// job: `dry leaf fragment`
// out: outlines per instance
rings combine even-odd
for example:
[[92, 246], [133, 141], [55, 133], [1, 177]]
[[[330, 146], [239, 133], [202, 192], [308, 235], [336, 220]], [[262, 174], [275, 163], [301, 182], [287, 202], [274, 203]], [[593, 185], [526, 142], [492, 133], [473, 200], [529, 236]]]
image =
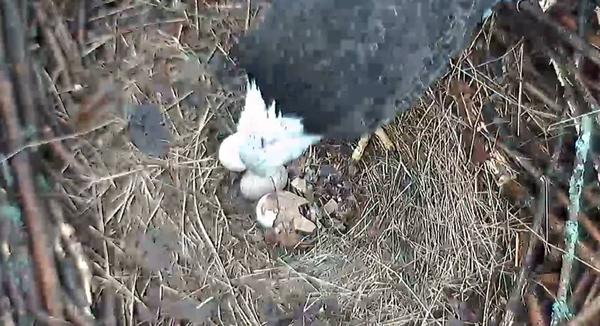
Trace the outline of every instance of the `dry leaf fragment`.
[[324, 206], [323, 208], [326, 213], [328, 214], [332, 214], [337, 211], [339, 204], [334, 199], [330, 199]]
[[463, 131], [462, 144], [466, 152], [470, 153], [470, 157], [472, 162], [476, 164], [481, 164], [488, 160], [490, 157], [483, 138], [480, 134], [474, 132], [469, 128], [464, 128]]
[[74, 126], [77, 131], [85, 131], [98, 125], [105, 123], [119, 113], [122, 93], [118, 89], [117, 85], [107, 80], [103, 80], [99, 84], [95, 92], [91, 91], [87, 88], [81, 88], [80, 85], [75, 85], [75, 89], [85, 90], [86, 92], [92, 92], [83, 97], [82, 101], [76, 114], [73, 122]]
[[272, 245], [279, 245], [286, 248], [293, 248], [301, 242], [301, 237], [295, 232], [288, 230], [282, 230], [271, 228], [266, 231], [264, 236], [265, 238], [265, 242]]
[[293, 222], [294, 229], [297, 231], [305, 233], [311, 233], [316, 229], [316, 225], [313, 222], [302, 216], [301, 218], [295, 218]]
[[296, 177], [291, 183], [292, 187], [302, 193], [306, 193], [308, 189], [308, 186], [306, 180], [302, 178], [298, 177]]
[[555, 295], [557, 295], [556, 294], [558, 290], [560, 278], [560, 274], [556, 273], [543, 273], [545, 274], [536, 275], [535, 280], [545, 287], [549, 292]]

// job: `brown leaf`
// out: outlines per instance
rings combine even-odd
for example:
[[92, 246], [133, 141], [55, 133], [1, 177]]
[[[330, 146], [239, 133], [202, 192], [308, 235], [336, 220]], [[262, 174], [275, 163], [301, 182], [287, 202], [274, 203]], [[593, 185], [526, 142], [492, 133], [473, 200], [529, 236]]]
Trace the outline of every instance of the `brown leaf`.
[[471, 108], [473, 104], [471, 98], [474, 91], [466, 82], [457, 80], [450, 83], [449, 94], [454, 97], [457, 105], [458, 113], [463, 119], [464, 121], [468, 123], [470, 122], [469, 115], [469, 108]]
[[299, 235], [291, 230], [282, 230], [278, 233], [276, 233], [276, 243], [286, 248], [294, 248], [300, 243], [301, 239]]
[[528, 232], [519, 232], [518, 235], [517, 239], [518, 243], [517, 254], [517, 262], [518, 266], [522, 266], [525, 262], [526, 255], [529, 241], [530, 237], [530, 232], [526, 231]]
[[464, 128], [463, 133], [462, 142], [465, 150], [470, 153], [470, 157], [472, 162], [476, 164], [481, 164], [488, 160], [490, 157], [488, 150], [486, 149], [485, 142], [482, 136], [474, 133], [470, 128]]
[[78, 131], [84, 131], [101, 124], [107, 121], [117, 114], [120, 101], [120, 97], [122, 94], [113, 82], [104, 81], [100, 83], [98, 88], [95, 93], [85, 97], [81, 104], [72, 122], [74, 129]]
[[535, 277], [536, 281], [543, 285], [546, 289], [552, 293], [556, 294], [558, 289], [560, 276], [558, 273], [543, 273], [545, 274], [540, 274]]
[[534, 295], [529, 292], [526, 296], [527, 306], [529, 314], [530, 325], [538, 326], [549, 325], [546, 319], [544, 316], [545, 314], [540, 304], [539, 299]]
[[521, 207], [527, 207], [530, 203], [533, 198], [531, 197], [527, 188], [516, 181], [516, 180], [512, 179], [502, 184], [500, 192], [504, 197], [508, 199], [512, 202]]
[[270, 245], [275, 246], [280, 246], [286, 248], [292, 249], [301, 243], [301, 238], [294, 230], [287, 228], [279, 227], [275, 227], [266, 230], [264, 236], [265, 242]]

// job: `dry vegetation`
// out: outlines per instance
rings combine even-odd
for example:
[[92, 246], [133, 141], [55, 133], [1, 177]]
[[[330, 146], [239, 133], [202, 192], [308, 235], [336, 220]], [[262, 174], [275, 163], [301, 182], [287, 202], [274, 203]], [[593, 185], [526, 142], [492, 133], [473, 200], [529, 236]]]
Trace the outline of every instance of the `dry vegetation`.
[[[305, 180], [311, 190], [306, 214], [315, 218], [319, 229], [296, 248], [275, 247], [254, 221], [254, 205], [239, 198], [238, 177], [219, 166], [215, 154], [220, 140], [232, 131], [240, 105], [242, 77], [228, 74], [226, 53], [238, 36], [255, 23], [267, 4], [244, 1], [108, 1], [43, 0], [21, 8], [2, 0], [3, 7], [26, 13], [39, 35], [21, 30], [4, 39], [0, 58], [10, 57], [20, 38], [28, 40], [30, 88], [15, 92], [22, 122], [9, 120], [8, 74], [3, 70], [0, 80], [4, 125], [39, 127], [25, 142], [13, 143], [20, 133], [0, 132], [3, 175], [0, 192], [0, 238], [3, 248], [0, 317], [4, 324], [27, 324], [31, 311], [55, 311], [75, 324], [88, 325], [94, 317], [107, 325], [168, 324], [184, 321], [194, 324], [237, 325], [333, 325], [498, 324], [512, 312], [521, 320], [547, 323], [560, 282], [566, 213], [568, 180], [573, 170], [574, 127], [555, 127], [569, 115], [553, 71], [540, 69], [540, 45], [512, 35], [510, 25], [486, 26], [466, 52], [452, 64], [451, 73], [422, 98], [414, 109], [386, 128], [398, 150], [387, 154], [373, 143], [360, 166], [349, 166], [350, 145], [326, 142], [289, 166], [291, 176]], [[587, 311], [598, 291], [595, 226], [598, 222], [594, 204], [597, 188], [591, 188], [582, 222], [589, 237], [579, 243], [577, 260], [585, 263], [573, 273], [576, 311]], [[169, 147], [157, 142], [154, 133], [132, 135], [128, 122], [142, 103], [158, 105], [172, 136]], [[31, 213], [28, 202], [14, 195], [14, 173], [22, 196], [24, 182], [33, 180], [13, 168], [28, 154], [43, 210]], [[543, 192], [536, 181], [543, 172], [557, 190]], [[577, 16], [560, 11], [553, 17], [568, 28]], [[35, 275], [51, 275], [58, 272], [61, 282], [35, 282]], [[525, 23], [504, 10], [499, 18], [518, 25]], [[32, 229], [31, 215], [48, 219], [39, 229]], [[597, 72], [587, 74], [586, 86], [597, 85]], [[39, 109], [21, 103], [28, 93]], [[29, 255], [27, 240], [48, 247], [34, 247]], [[25, 73], [12, 72], [18, 86]], [[152, 158], [145, 151], [169, 152]], [[29, 290], [41, 283], [41, 296]], [[47, 320], [47, 314], [38, 312], [36, 317]]]

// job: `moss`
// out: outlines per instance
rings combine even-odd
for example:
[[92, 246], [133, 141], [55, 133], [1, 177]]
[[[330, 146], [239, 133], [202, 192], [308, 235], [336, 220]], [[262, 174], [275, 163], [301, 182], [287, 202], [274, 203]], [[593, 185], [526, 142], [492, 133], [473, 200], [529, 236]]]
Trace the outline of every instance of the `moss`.
[[23, 224], [22, 213], [19, 207], [10, 205], [0, 205], [0, 217], [4, 218], [8, 218], [10, 220], [16, 225], [23, 228]]

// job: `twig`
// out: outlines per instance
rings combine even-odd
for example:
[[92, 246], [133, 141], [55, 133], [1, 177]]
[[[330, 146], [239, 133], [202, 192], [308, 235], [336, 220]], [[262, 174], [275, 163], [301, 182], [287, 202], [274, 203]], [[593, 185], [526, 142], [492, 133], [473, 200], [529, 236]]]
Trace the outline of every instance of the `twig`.
[[[511, 291], [509, 299], [507, 303], [507, 307], [512, 307], [517, 305], [521, 299], [521, 294], [526, 284], [527, 279], [533, 267], [533, 257], [535, 248], [537, 244], [539, 231], [542, 229], [542, 223], [545, 219], [547, 210], [547, 198], [548, 194], [547, 185], [547, 179], [539, 173], [536, 173], [537, 170], [533, 170], [537, 175], [533, 174], [536, 178], [538, 185], [538, 193], [537, 206], [535, 212], [532, 228], [532, 234], [530, 237], [524, 261], [518, 276], [516, 284]], [[513, 312], [507, 308], [506, 312], [500, 325], [513, 325], [515, 316]]]
[[19, 11], [16, 6], [17, 2], [10, 0], [2, 0], [0, 12], [3, 16], [4, 23], [2, 27], [6, 36], [4, 39], [3, 53], [6, 57], [16, 85], [17, 85], [13, 91], [19, 99], [20, 106], [19, 111], [20, 115], [26, 122], [30, 126], [37, 126], [38, 115], [35, 109], [34, 96], [31, 91], [33, 83], [30, 67], [31, 66], [27, 51], [24, 22], [21, 21]]
[[[590, 268], [590, 270], [600, 276], [600, 258], [592, 248], [591, 250], [591, 246], [584, 241], [578, 241], [576, 244], [576, 250], [578, 253], [578, 257], [575, 258], [581, 263], [585, 265]], [[548, 214], [548, 220], [550, 229], [556, 234], [561, 234], [565, 233], [566, 227], [564, 222], [554, 214]]]
[[[574, 315], [567, 302], [568, 290], [570, 286], [571, 274], [575, 253], [579, 238], [579, 220], [581, 196], [584, 185], [584, 175], [590, 144], [593, 122], [592, 118], [586, 114], [582, 119], [578, 129], [580, 135], [575, 145], [575, 159], [572, 177], [569, 183], [569, 203], [568, 207], [569, 217], [565, 227], [565, 252], [563, 256], [559, 286], [556, 299], [553, 308], [551, 324], [555, 326]], [[576, 67], [571, 66], [555, 53], [549, 51], [558, 77], [566, 92], [569, 97], [567, 101], [576, 115], [581, 115], [588, 112], [589, 106], [594, 109], [599, 105], [591, 95], [579, 74], [580, 70], [581, 53], [576, 53]], [[578, 29], [579, 36], [575, 39], [573, 33], [564, 34], [571, 36], [570, 40], [583, 40], [582, 36], [585, 28], [585, 1], [579, 0]], [[584, 98], [588, 105], [584, 111], [581, 102], [574, 98], [575, 92], [566, 75], [566, 69], [576, 81], [575, 87]], [[565, 29], [557, 29], [559, 36]], [[593, 53], [589, 53], [590, 59], [596, 63], [593, 59]], [[584, 42], [587, 46], [591, 47], [588, 43]]]
[[[514, 307], [521, 299], [521, 294], [531, 271], [533, 263], [532, 259], [534, 250], [538, 240], [538, 235], [542, 228], [542, 223], [546, 218], [547, 214], [548, 186], [548, 181], [542, 172], [525, 160], [521, 159], [520, 155], [501, 142], [496, 145], [519, 163], [530, 175], [534, 177], [537, 182], [538, 188], [537, 205], [533, 219], [532, 232], [532, 236], [530, 237], [525, 258], [515, 285], [512, 289], [506, 307]], [[514, 321], [515, 315], [510, 309], [507, 309], [500, 325], [512, 325]]]
[[600, 296], [597, 297], [582, 311], [568, 324], [569, 326], [588, 325], [593, 324], [592, 321], [598, 319], [598, 313], [600, 313]]
[[598, 290], [600, 287], [600, 278], [596, 278], [589, 290], [583, 303], [584, 308], [589, 306], [593, 301], [595, 297], [596, 297], [600, 294]]
[[[46, 28], [50, 28], [58, 41], [69, 66], [63, 68], [67, 69], [75, 83], [80, 83], [81, 76], [80, 75], [84, 70], [80, 55], [82, 54], [79, 47], [66, 26], [58, 9], [53, 1], [48, 0], [44, 0], [34, 5], [37, 13], [41, 13], [43, 17], [37, 16], [37, 18], [50, 18], [50, 20], [41, 22]], [[68, 87], [73, 87], [71, 83]]]
[[[586, 31], [588, 14], [587, 16], [587, 7], [588, 0], [579, 0], [578, 5], [577, 34], [580, 38], [584, 39]], [[582, 55], [580, 51], [575, 54], [575, 65], [577, 69], [577, 73], [581, 72], [582, 66], [581, 68], [582, 60]]]
[[[587, 232], [591, 237], [593, 239], [600, 243], [600, 230], [596, 226], [592, 220], [586, 213], [580, 212], [579, 217], [579, 221], [585, 228]], [[556, 192], [557, 198], [561, 205], [568, 206], [569, 204], [569, 199], [563, 191]]]
[[247, 0], [247, 9], [245, 23], [245, 30], [248, 31], [250, 27], [251, 15], [251, 0]]
[[[31, 167], [27, 152], [21, 152], [13, 157], [11, 163], [17, 177], [19, 187], [18, 188], [24, 212], [26, 224], [31, 239], [32, 253], [36, 268], [36, 275], [39, 281], [39, 285], [45, 307], [50, 315], [60, 319], [62, 315], [62, 307], [58, 296], [57, 283], [58, 279], [52, 253], [49, 249], [49, 242], [45, 230], [45, 212], [41, 209], [42, 205], [38, 200], [33, 182]], [[7, 131], [11, 151], [22, 146], [22, 138], [19, 129], [18, 112], [15, 106], [11, 84], [4, 72], [0, 70], [0, 106], [3, 117], [4, 127]]]
[[99, 309], [99, 312], [103, 317], [100, 318], [102, 324], [106, 326], [117, 326], [117, 321], [115, 315], [115, 302], [116, 300], [114, 291], [112, 287], [107, 286], [102, 293], [101, 305]]
[[571, 82], [568, 78], [569, 74], [565, 67], [562, 59], [558, 53], [547, 47], [543, 47], [546, 51], [546, 53], [550, 59], [552, 65], [555, 71], [557, 78], [559, 82], [563, 87], [565, 92], [564, 97], [572, 114], [575, 116], [583, 116], [586, 112], [582, 112], [580, 104], [577, 100], [575, 91], [572, 86]]
[[[86, 168], [81, 165], [69, 151], [69, 150], [64, 147], [60, 142], [50, 142], [49, 144], [52, 149], [65, 163], [70, 165], [70, 166], [77, 174], [81, 176], [85, 175], [89, 175]], [[56, 139], [51, 129], [48, 125], [42, 128], [42, 132], [43, 136], [47, 139]]]
[[563, 257], [559, 287], [556, 300], [553, 306], [552, 319], [551, 325], [557, 325], [564, 320], [570, 317], [572, 314], [567, 304], [567, 293], [569, 286], [575, 255], [575, 250], [578, 239], [578, 217], [580, 210], [580, 202], [584, 179], [585, 165], [590, 147], [590, 141], [593, 124], [591, 117], [586, 116], [581, 120], [580, 136], [576, 143], [576, 154], [573, 174], [569, 186], [569, 195], [570, 199], [569, 210], [569, 219], [565, 226], [565, 253]]
[[541, 89], [532, 82], [524, 81], [523, 85], [526, 90], [530, 95], [534, 96], [541, 101], [551, 110], [556, 113], [559, 113], [563, 111], [563, 106], [556, 103], [556, 100], [552, 99]]
[[544, 315], [543, 310], [540, 304], [538, 297], [532, 293], [527, 293], [526, 298], [527, 304], [529, 308], [529, 318], [531, 325], [538, 326], [544, 326], [548, 324], [548, 323]]
[[573, 292], [572, 297], [572, 304], [574, 308], [582, 307], [586, 296], [586, 292], [589, 292], [590, 288], [594, 281], [596, 277], [589, 269], [584, 272], [579, 281]]
[[571, 76], [573, 81], [575, 82], [574, 89], [580, 92], [582, 97], [589, 106], [589, 110], [586, 110], [586, 112], [577, 112], [577, 115], [581, 115], [589, 112], [590, 111], [597, 111], [600, 107], [599, 102], [595, 99], [586, 85], [585, 79], [582, 75], [579, 66], [573, 64], [568, 60], [562, 60], [565, 55], [564, 50], [560, 49], [556, 51], [548, 47], [544, 46], [544, 48], [550, 56], [553, 61], [563, 70], [563, 73], [568, 73], [569, 76]]
[[581, 214], [580, 217], [580, 221], [583, 225], [590, 236], [599, 243], [600, 243], [600, 231], [592, 220], [585, 214]]
[[518, 9], [528, 14], [539, 22], [552, 28], [561, 39], [583, 54], [584, 56], [600, 66], [600, 51], [595, 48], [582, 38], [562, 27], [551, 19], [534, 4], [528, 1], [521, 1], [518, 7]]

